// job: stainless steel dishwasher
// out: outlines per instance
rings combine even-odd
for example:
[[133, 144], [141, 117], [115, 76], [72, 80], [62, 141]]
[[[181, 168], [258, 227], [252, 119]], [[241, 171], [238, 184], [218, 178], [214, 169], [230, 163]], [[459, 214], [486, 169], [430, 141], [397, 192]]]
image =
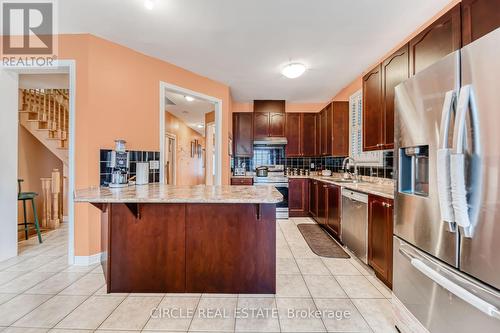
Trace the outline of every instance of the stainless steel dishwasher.
[[342, 241], [345, 245], [350, 250], [361, 260], [367, 264], [368, 238], [368, 195], [347, 189], [343, 188], [342, 191], [342, 210], [341, 233], [341, 237]]

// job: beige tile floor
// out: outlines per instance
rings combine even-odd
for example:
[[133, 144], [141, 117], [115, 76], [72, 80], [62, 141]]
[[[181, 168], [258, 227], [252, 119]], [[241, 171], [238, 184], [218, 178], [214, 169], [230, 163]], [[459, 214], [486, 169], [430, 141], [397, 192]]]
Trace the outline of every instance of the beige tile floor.
[[[0, 333], [19, 332], [27, 333], [54, 332], [209, 332], [395, 332], [391, 308], [391, 292], [373, 274], [372, 270], [356, 259], [339, 259], [321, 258], [311, 251], [295, 225], [299, 223], [315, 223], [308, 218], [293, 218], [277, 222], [277, 295], [173, 294], [106, 294], [103, 275], [100, 265], [85, 267], [67, 265], [67, 227], [44, 235], [44, 244], [38, 245], [35, 238], [19, 244], [19, 256], [0, 263]], [[151, 315], [153, 308], [162, 311], [163, 316]]]

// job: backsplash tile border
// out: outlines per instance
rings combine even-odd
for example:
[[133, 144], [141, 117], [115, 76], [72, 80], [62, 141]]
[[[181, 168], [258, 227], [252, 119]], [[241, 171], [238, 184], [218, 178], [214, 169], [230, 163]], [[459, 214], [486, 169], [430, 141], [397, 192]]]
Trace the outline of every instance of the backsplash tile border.
[[[277, 158], [270, 157], [268, 160], [264, 160], [260, 157], [261, 153], [255, 154], [255, 150], [259, 151], [258, 147], [254, 147], [254, 157], [231, 157], [231, 171], [236, 167], [240, 167], [244, 163], [247, 172], [254, 171], [256, 166], [264, 164], [265, 165], [269, 165], [282, 164], [286, 167], [301, 169], [307, 169], [313, 171], [317, 171], [325, 169], [331, 170], [333, 172], [342, 172], [342, 163], [345, 157], [334, 157], [330, 156], [324, 157], [285, 157], [284, 154], [278, 154]], [[393, 179], [394, 171], [393, 160], [393, 150], [388, 150], [384, 152], [384, 166], [382, 167], [358, 166], [358, 171], [360, 175], [365, 176]], [[314, 168], [311, 168], [311, 163], [314, 163]], [[351, 167], [351, 171], [353, 171], [354, 167]]]

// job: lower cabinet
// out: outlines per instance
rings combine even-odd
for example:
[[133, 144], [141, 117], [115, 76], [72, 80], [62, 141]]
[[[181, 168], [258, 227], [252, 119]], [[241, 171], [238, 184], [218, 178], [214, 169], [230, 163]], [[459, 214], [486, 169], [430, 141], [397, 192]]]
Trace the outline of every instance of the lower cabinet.
[[[323, 227], [333, 236], [340, 241], [341, 220], [340, 218], [341, 214], [340, 208], [341, 187], [331, 184], [315, 180], [309, 180], [309, 213], [316, 222]], [[289, 192], [289, 196], [291, 198], [293, 189], [290, 187]], [[290, 208], [290, 215], [292, 211]]]
[[318, 182], [317, 199], [317, 214], [316, 219], [317, 223], [323, 226], [326, 226], [327, 219], [327, 215], [326, 194], [327, 184], [322, 182]]
[[371, 195], [370, 194], [368, 206], [368, 263], [374, 270], [378, 278], [385, 283], [388, 287], [392, 288], [393, 254], [392, 252], [393, 248], [392, 244], [393, 230], [393, 200]]
[[312, 216], [315, 220], [318, 215], [318, 193], [319, 181], [311, 179], [310, 181], [309, 194], [309, 212], [311, 216]]
[[341, 224], [341, 187], [332, 184], [328, 184], [326, 188], [326, 199], [325, 197], [326, 205], [326, 221], [325, 225], [327, 229], [336, 239], [340, 240]]
[[239, 178], [233, 177], [231, 179], [231, 185], [240, 185], [249, 186], [253, 185], [253, 178], [251, 177], [243, 177]]
[[302, 217], [309, 216], [309, 179], [305, 178], [293, 178], [289, 180], [288, 200], [289, 210], [289, 217]]

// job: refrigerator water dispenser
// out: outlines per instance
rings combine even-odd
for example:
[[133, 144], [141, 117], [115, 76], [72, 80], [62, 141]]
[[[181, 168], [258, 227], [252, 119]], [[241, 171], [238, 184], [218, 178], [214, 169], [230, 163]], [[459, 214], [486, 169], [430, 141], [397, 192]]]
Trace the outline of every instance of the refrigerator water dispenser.
[[429, 145], [424, 146], [420, 146], [400, 148], [399, 151], [399, 164], [400, 162], [399, 171], [399, 192], [412, 195], [423, 196], [429, 196]]

